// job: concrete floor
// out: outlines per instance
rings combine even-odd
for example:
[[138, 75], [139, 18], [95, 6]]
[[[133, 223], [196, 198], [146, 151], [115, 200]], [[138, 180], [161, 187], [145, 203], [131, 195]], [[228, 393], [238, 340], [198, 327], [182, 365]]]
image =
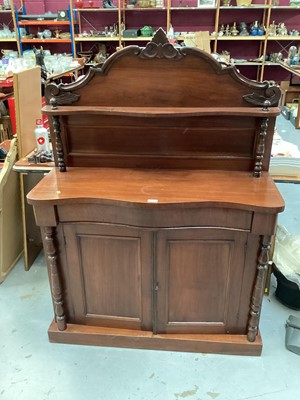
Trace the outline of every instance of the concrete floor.
[[[48, 343], [47, 332], [48, 326], [53, 317], [52, 306], [44, 257], [42, 252], [29, 272], [24, 272], [22, 259], [0, 287], [0, 400], [180, 400], [246, 400], [250, 399], [273, 400], [295, 400], [300, 398], [300, 356], [285, 350], [285, 322], [290, 314], [300, 317], [300, 313], [286, 308], [277, 301], [274, 294], [276, 282], [272, 277], [270, 296], [264, 298], [260, 328], [264, 344], [262, 357], [228, 356], [205, 354], [167, 352], [52, 344]], [[285, 225], [290, 232], [300, 234], [300, 184], [278, 183], [279, 188], [286, 202], [286, 210], [279, 218], [279, 222]], [[300, 131], [296, 132], [300, 139]]]

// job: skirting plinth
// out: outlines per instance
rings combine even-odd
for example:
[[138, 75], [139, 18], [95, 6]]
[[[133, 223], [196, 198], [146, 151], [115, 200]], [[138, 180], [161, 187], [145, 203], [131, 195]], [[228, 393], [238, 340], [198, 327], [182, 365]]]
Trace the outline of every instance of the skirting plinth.
[[262, 341], [259, 334], [254, 342], [249, 342], [246, 335], [218, 334], [154, 334], [148, 331], [142, 331], [99, 327], [83, 325], [67, 324], [67, 328], [63, 331], [58, 330], [57, 325], [54, 320], [50, 326], [48, 332], [50, 342], [58, 343], [100, 346], [143, 349], [207, 353], [258, 356], [262, 353]]

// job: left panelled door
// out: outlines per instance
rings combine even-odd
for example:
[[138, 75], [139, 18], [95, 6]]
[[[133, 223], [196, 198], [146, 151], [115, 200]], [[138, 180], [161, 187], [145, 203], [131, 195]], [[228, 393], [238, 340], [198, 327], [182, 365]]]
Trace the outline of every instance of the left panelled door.
[[152, 273], [153, 269], [152, 262], [152, 233], [138, 229], [121, 226], [115, 226], [103, 224], [82, 224], [64, 224], [63, 233], [65, 237], [67, 268], [68, 279], [67, 280], [69, 287], [65, 288], [71, 301], [68, 313], [70, 323], [74, 323], [105, 327], [144, 330], [152, 330]]

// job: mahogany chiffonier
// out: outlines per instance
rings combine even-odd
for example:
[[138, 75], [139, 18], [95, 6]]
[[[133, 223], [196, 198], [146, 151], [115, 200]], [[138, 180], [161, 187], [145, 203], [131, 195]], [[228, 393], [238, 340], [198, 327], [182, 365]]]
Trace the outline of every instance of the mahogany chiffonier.
[[234, 354], [259, 355], [263, 346], [259, 332], [259, 320], [271, 239], [275, 231], [277, 216], [284, 208], [284, 202], [268, 172], [272, 139], [280, 94], [279, 88], [246, 79], [234, 67], [220, 64], [211, 56], [195, 48], [174, 48], [160, 28], [146, 47], [129, 46], [112, 55], [102, 66], [94, 66], [82, 79], [70, 84], [48, 85], [46, 89], [47, 105], [43, 110], [51, 122], [51, 135], [55, 153], [55, 168], [28, 194], [28, 202], [33, 205], [37, 224], [41, 227], [54, 307], [54, 319], [49, 328], [49, 337], [52, 342]]

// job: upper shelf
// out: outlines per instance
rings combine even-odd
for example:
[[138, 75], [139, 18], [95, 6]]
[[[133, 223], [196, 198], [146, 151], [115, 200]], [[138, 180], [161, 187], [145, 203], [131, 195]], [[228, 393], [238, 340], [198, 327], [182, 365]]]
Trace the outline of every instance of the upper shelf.
[[300, 35], [296, 36], [289, 35], [281, 36], [283, 35], [279, 35], [275, 36], [268, 36], [268, 40], [278, 41], [279, 40], [288, 40], [292, 41], [296, 40], [300, 40]]
[[241, 9], [252, 9], [250, 10], [257, 9], [267, 9], [271, 6], [267, 5], [261, 4], [252, 4], [254, 5], [246, 6], [221, 6], [220, 9], [224, 10]]
[[291, 10], [300, 9], [300, 6], [273, 6], [270, 8], [274, 9], [287, 10]]
[[22, 39], [21, 42], [24, 43], [71, 43], [71, 39], [58, 39], [54, 38], [44, 39], [34, 38], [32, 39]]
[[14, 36], [14, 38], [0, 38], [0, 42], [17, 42], [17, 40]]
[[268, 114], [268, 116], [276, 116], [280, 114], [280, 109], [277, 107], [272, 107], [268, 110], [264, 110], [260, 107], [200, 107], [121, 107], [99, 106], [82, 106], [78, 107], [68, 106], [60, 106], [54, 109], [48, 105], [41, 110], [46, 114], [57, 114], [62, 115], [73, 114], [87, 114], [85, 113], [95, 114], [114, 115], [141, 116], [149, 118], [154, 117], [166, 117], [207, 116], [217, 115], [238, 116], [251, 116], [260, 117]]
[[256, 41], [260, 41], [265, 40], [266, 36], [264, 35], [260, 36], [256, 36], [250, 35], [248, 36], [219, 36], [218, 35], [217, 40], [228, 40], [245, 41], [252, 41], [252, 40]]
[[66, 21], [48, 20], [28, 20], [24, 21], [19, 21], [19, 25], [22, 26], [26, 26], [39, 25], [39, 26], [43, 25], [47, 26], [52, 25], [58, 26], [56, 25], [70, 25], [70, 21]]
[[[247, 9], [252, 10], [262, 10], [271, 8], [272, 9], [287, 10], [291, 10], [300, 9], [300, 6], [273, 6], [266, 4], [255, 4], [247, 6], [220, 6], [219, 9], [222, 10], [243, 10]], [[114, 12], [119, 11], [117, 7], [113, 8], [91, 7], [82, 8], [74, 9], [75, 12]], [[120, 7], [121, 11], [148, 11], [146, 12], [153, 11], [166, 11], [169, 7], [150, 7], [146, 8], [138, 7]], [[193, 11], [217, 10], [217, 6], [197, 7], [188, 7], [190, 6], [185, 7], [181, 6], [177, 7], [172, 7], [172, 6], [168, 9], [172, 10]]]
[[76, 12], [97, 12], [101, 11], [106, 12], [114, 12], [118, 11], [118, 9], [117, 7], [111, 8], [106, 8], [98, 7], [100, 8], [90, 7], [81, 8], [74, 8], [73, 10]]
[[[75, 36], [74, 38], [75, 42], [88, 42], [109, 41], [117, 41], [119, 40], [119, 36], [108, 37], [102, 36], [84, 36], [86, 37]], [[137, 40], [139, 39], [137, 38], [136, 38]]]

